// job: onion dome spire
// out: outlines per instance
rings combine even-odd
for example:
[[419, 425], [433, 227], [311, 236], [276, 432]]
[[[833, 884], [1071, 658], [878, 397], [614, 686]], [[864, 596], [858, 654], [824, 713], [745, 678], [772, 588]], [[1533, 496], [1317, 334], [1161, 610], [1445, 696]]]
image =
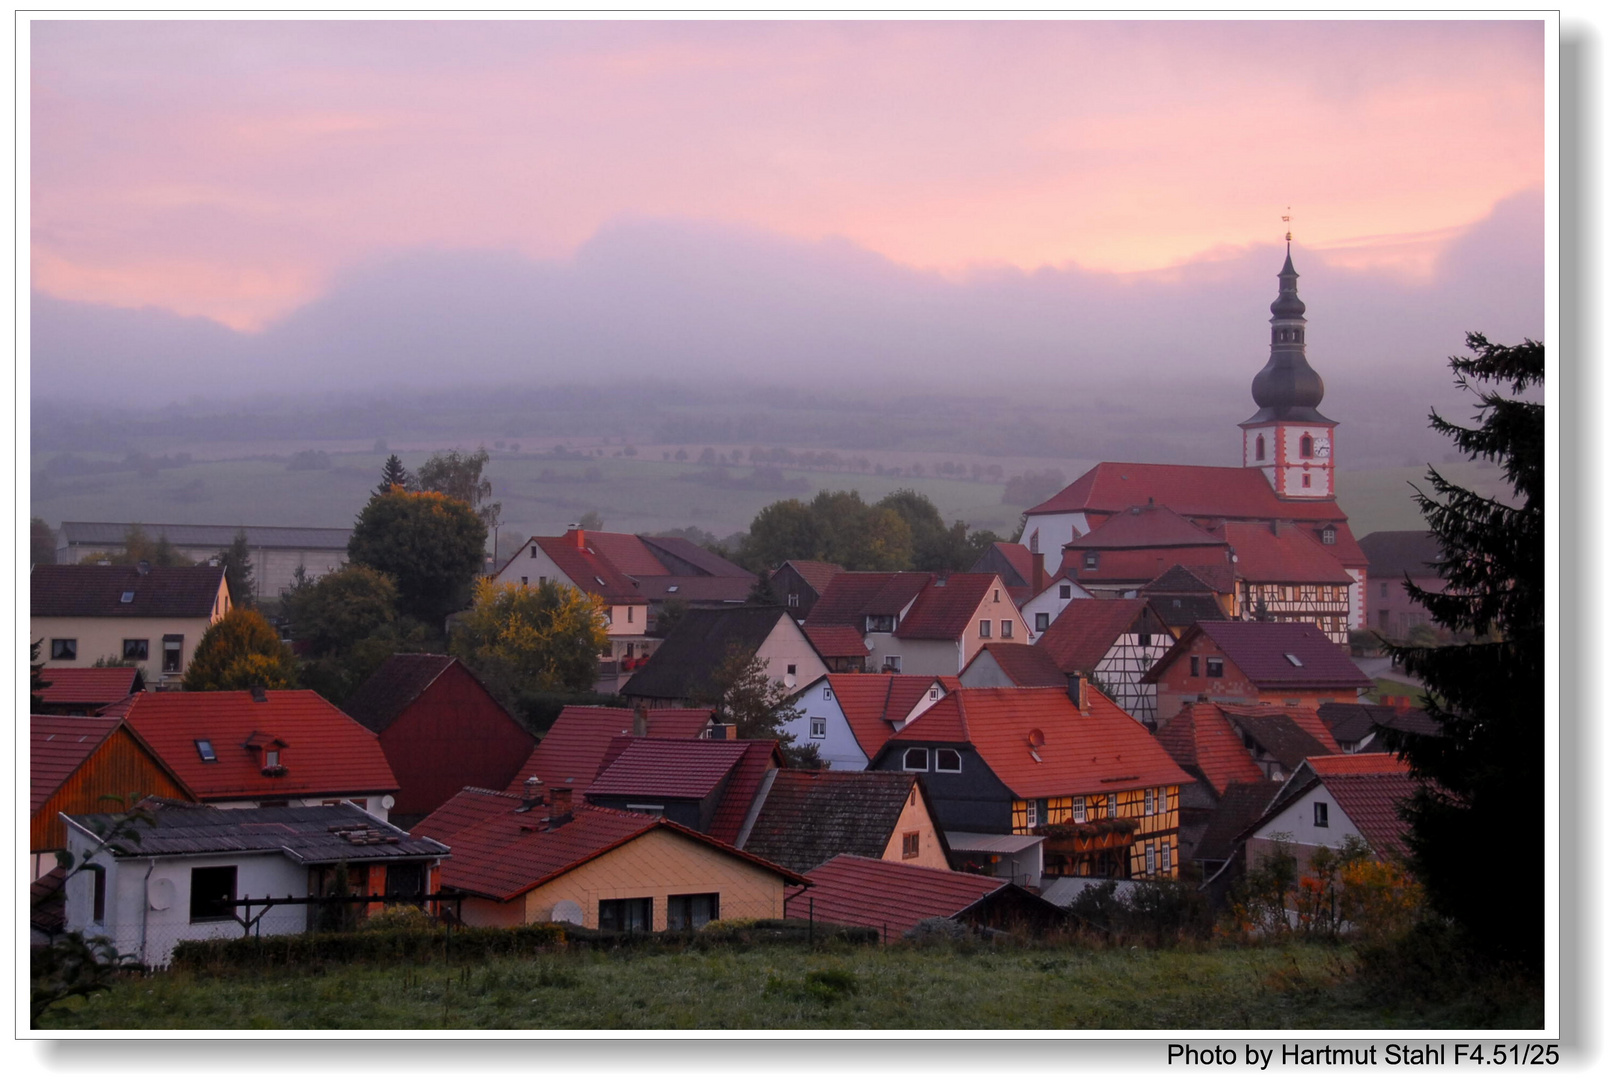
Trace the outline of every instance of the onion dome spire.
[[1324, 397], [1323, 381], [1306, 360], [1304, 343], [1305, 307], [1297, 292], [1298, 275], [1291, 260], [1291, 236], [1289, 232], [1285, 261], [1279, 275], [1279, 293], [1271, 305], [1271, 348], [1269, 360], [1252, 382], [1251, 391], [1259, 410], [1248, 422], [1287, 420], [1292, 421], [1329, 422], [1316, 409]]

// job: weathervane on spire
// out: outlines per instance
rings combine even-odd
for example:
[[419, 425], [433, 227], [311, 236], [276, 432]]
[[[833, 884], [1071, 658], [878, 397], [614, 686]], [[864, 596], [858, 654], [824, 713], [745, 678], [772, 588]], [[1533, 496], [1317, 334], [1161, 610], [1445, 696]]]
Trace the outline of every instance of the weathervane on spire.
[[[1285, 224], [1291, 222], [1291, 206], [1285, 208], [1288, 212], [1282, 216], [1282, 220]], [[1285, 239], [1291, 247], [1291, 238], [1292, 240], [1291, 229], [1285, 233]]]

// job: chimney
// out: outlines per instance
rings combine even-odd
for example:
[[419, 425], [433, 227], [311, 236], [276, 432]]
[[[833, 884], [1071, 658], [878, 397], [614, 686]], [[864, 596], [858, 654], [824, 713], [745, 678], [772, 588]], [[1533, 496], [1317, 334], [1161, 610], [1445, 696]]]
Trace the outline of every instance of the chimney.
[[573, 817], [572, 789], [567, 787], [555, 787], [550, 789], [550, 812], [548, 824], [548, 829], [554, 829], [571, 821]]
[[262, 686], [253, 686], [250, 691], [252, 699], [255, 703], [267, 703], [266, 689]]
[[582, 550], [586, 549], [586, 535], [585, 530], [574, 524], [573, 528], [575, 539], [577, 549]]
[[541, 780], [536, 776], [531, 776], [524, 783], [524, 809], [528, 809], [540, 802]]
[[1068, 697], [1078, 710], [1085, 711], [1089, 709], [1089, 684], [1085, 677], [1077, 672], [1072, 672], [1067, 675]]
[[151, 567], [149, 561], [145, 560], [139, 560], [136, 565], [137, 573], [143, 576], [149, 574]]
[[1284, 523], [1281, 519], [1273, 519], [1271, 523], [1271, 530], [1274, 536], [1281, 536]]
[[645, 704], [638, 704], [635, 708], [632, 729], [632, 733], [635, 737], [644, 738], [648, 736], [648, 711]]

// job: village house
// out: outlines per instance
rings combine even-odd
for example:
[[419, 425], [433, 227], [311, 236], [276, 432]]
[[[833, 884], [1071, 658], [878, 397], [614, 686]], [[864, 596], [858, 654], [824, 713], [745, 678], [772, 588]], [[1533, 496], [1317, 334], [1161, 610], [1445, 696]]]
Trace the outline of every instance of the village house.
[[737, 842], [742, 848], [769, 861], [805, 873], [842, 853], [939, 869], [951, 869], [945, 834], [932, 808], [926, 788], [917, 776], [903, 773], [814, 770], [776, 770], [766, 777], [757, 809], [752, 812]]
[[740, 607], [725, 609], [690, 609], [668, 634], [661, 646], [646, 665], [638, 668], [620, 691], [632, 703], [654, 708], [676, 707], [699, 702], [713, 703], [718, 689], [714, 678], [730, 656], [737, 654], [764, 660], [767, 675], [790, 691], [827, 673], [827, 667], [799, 624], [783, 609], [771, 607]]
[[1261, 790], [1272, 792], [1306, 757], [1331, 755], [1336, 743], [1313, 706], [1248, 706], [1194, 701], [1164, 721], [1155, 737], [1175, 762], [1197, 780], [1182, 790], [1180, 833], [1184, 849], [1201, 860], [1206, 871], [1213, 872], [1228, 858], [1237, 832], [1253, 821], [1253, 803]]
[[1290, 251], [1279, 274], [1279, 295], [1271, 306], [1270, 356], [1250, 387], [1258, 410], [1242, 423], [1242, 465], [1238, 467], [1102, 462], [1043, 503], [1029, 508], [1020, 543], [1044, 559], [1048, 573], [1057, 574], [1068, 544], [1081, 540], [1110, 518], [1150, 505], [1170, 509], [1206, 530], [1224, 522], [1289, 522], [1308, 532], [1334, 555], [1348, 575], [1347, 630], [1366, 626], [1368, 561], [1351, 534], [1346, 516], [1336, 503], [1335, 423], [1316, 410], [1325, 395], [1322, 380], [1305, 359], [1305, 312]]
[[[988, 546], [968, 572], [974, 573], [992, 573], [998, 575], [1016, 604], [1022, 609], [1031, 599], [1044, 590], [1050, 578], [1042, 561], [1035, 558], [1028, 548], [1016, 543], [997, 541]], [[1034, 621], [1026, 611], [1026, 619], [1032, 626]]]
[[1040, 576], [1046, 585], [1021, 605], [1020, 611], [1031, 630], [1033, 640], [1037, 643], [1050, 625], [1072, 601], [1094, 598], [1093, 594], [1080, 586], [1077, 580], [1077, 572], [1071, 567], [1063, 570], [1062, 576], [1049, 578], [1042, 572]]
[[800, 625], [806, 636], [830, 672], [847, 673], [859, 673], [868, 670], [870, 652], [861, 633], [849, 625], [828, 626], [812, 625]]
[[957, 675], [983, 646], [995, 640], [1029, 644], [1030, 631], [998, 575], [966, 573], [943, 576], [909, 572], [845, 572], [834, 577], [806, 624], [807, 631], [817, 627], [851, 627], [862, 634], [872, 662], [882, 671], [919, 675]]
[[786, 560], [770, 576], [771, 589], [777, 600], [796, 620], [802, 622], [809, 617], [820, 597], [834, 576], [843, 572], [843, 568], [835, 564], [813, 560]]
[[42, 678], [50, 684], [37, 693], [43, 703], [42, 712], [57, 715], [88, 715], [145, 689], [145, 681], [140, 668], [131, 666], [91, 668], [51, 668]]
[[127, 800], [155, 796], [191, 801], [194, 796], [184, 783], [119, 717], [37, 716], [30, 717], [29, 781], [31, 790], [29, 880], [37, 880], [56, 868], [55, 852], [67, 848], [62, 816], [105, 812]]
[[1189, 567], [1209, 580], [1220, 580], [1231, 574], [1232, 554], [1225, 539], [1167, 508], [1150, 503], [1145, 506], [1132, 506], [1099, 522], [1090, 532], [1064, 545], [1058, 575], [1071, 576], [1093, 596], [1116, 598], [1135, 595], [1141, 588], [1177, 564]]
[[591, 805], [665, 818], [727, 844], [735, 843], [757, 805], [765, 779], [785, 764], [775, 740], [661, 739], [620, 736], [611, 743], [600, 771], [583, 793]]
[[1361, 537], [1358, 541], [1368, 560], [1369, 628], [1395, 640], [1406, 639], [1418, 626], [1432, 626], [1432, 616], [1422, 605], [1408, 596], [1405, 586], [1407, 580], [1428, 593], [1443, 593], [1447, 586], [1438, 569], [1442, 554], [1434, 534], [1426, 530], [1373, 532]]
[[252, 912], [237, 902], [245, 899], [324, 896], [339, 865], [353, 884], [352, 894], [408, 897], [433, 892], [437, 866], [450, 853], [442, 843], [413, 838], [351, 804], [227, 809], [153, 799], [146, 805], [152, 817], [132, 832], [118, 832], [112, 814], [63, 815], [68, 849], [87, 869], [66, 878], [65, 928], [108, 937], [120, 953], [132, 954], [143, 964], [163, 966], [179, 941], [243, 936], [245, 920], [259, 916], [253, 931], [261, 935], [300, 933], [315, 925], [317, 908], [308, 905], [254, 906]]
[[1192, 781], [1139, 723], [1076, 676], [1067, 688], [965, 688], [954, 691], [899, 731], [874, 760], [872, 768], [922, 774], [939, 817], [949, 832], [1043, 836], [1047, 876], [1135, 877], [1176, 874], [1179, 788]]
[[[254, 584], [254, 599], [275, 599], [296, 582], [301, 568], [304, 579], [312, 581], [345, 565], [352, 529], [279, 526], [241, 526], [157, 524], [139, 526], [151, 540], [166, 539], [180, 555], [197, 563], [207, 563], [232, 546], [239, 531], [245, 534], [249, 551], [249, 564]], [[122, 554], [132, 523], [88, 522], [62, 522], [56, 560], [58, 564], [77, 563], [94, 553]]]
[[1375, 685], [1322, 630], [1310, 623], [1233, 621], [1197, 624], [1182, 636], [1140, 680], [1156, 687], [1159, 716], [1174, 715], [1185, 703], [1201, 700], [1239, 704], [1291, 705], [1336, 702], [1355, 703], [1360, 693]]
[[645, 663], [661, 642], [651, 631], [649, 603], [635, 581], [619, 570], [599, 546], [604, 536], [614, 537], [618, 534], [594, 534], [575, 528], [560, 537], [532, 537], [492, 576], [495, 584], [534, 588], [547, 583], [567, 584], [594, 598], [606, 621], [609, 642], [602, 656], [597, 691], [607, 693], [616, 693], [640, 665]]
[[466, 786], [505, 788], [535, 749], [536, 740], [461, 661], [450, 656], [412, 653], [392, 655], [345, 703], [344, 712], [376, 734], [399, 785], [391, 815], [404, 826], [436, 808]]
[[1079, 672], [1134, 718], [1152, 730], [1158, 717], [1155, 688], [1141, 682], [1142, 675], [1164, 656], [1176, 639], [1146, 599], [1093, 599], [1071, 603], [1050, 626], [1037, 645], [1065, 674]]
[[787, 903], [787, 916], [840, 925], [868, 927], [879, 931], [882, 943], [896, 942], [925, 919], [945, 919], [974, 927], [1006, 932], [1043, 932], [1071, 924], [1073, 916], [1023, 886], [984, 876], [842, 853], [806, 874], [814, 888], [794, 894]]
[[157, 693], [145, 691], [104, 711], [120, 718], [200, 802], [224, 808], [318, 805], [353, 802], [380, 820], [386, 820], [399, 785], [376, 735], [310, 690]]
[[1385, 753], [1391, 749], [1387, 738], [1391, 732], [1411, 732], [1423, 735], [1440, 734], [1440, 726], [1421, 709], [1414, 707], [1410, 696], [1383, 696], [1379, 704], [1331, 702], [1318, 706], [1317, 712], [1324, 726], [1328, 728], [1341, 751], [1345, 753]]
[[41, 640], [46, 679], [55, 667], [93, 667], [99, 661], [146, 667], [157, 683], [178, 686], [204, 632], [231, 610], [231, 602], [222, 566], [149, 567], [142, 565], [35, 565], [30, 576], [30, 640]]
[[[1196, 622], [1224, 621], [1236, 616], [1236, 594], [1222, 595], [1217, 588], [1178, 563], [1138, 590], [1137, 595], [1145, 600], [1178, 640]], [[1227, 574], [1219, 575], [1223, 581]]]
[[1235, 558], [1231, 567], [1236, 583], [1237, 618], [1248, 620], [1315, 624], [1340, 646], [1349, 644], [1351, 589], [1355, 582], [1336, 556], [1310, 532], [1288, 522], [1276, 521], [1269, 524], [1234, 522], [1224, 524], [1218, 531], [1228, 542]]
[[1341, 849], [1352, 839], [1365, 845], [1380, 862], [1399, 862], [1410, 856], [1399, 808], [1417, 789], [1407, 765], [1392, 754], [1359, 754], [1309, 758], [1301, 762], [1256, 820], [1238, 836], [1231, 859], [1215, 878], [1217, 889], [1229, 877], [1254, 867], [1274, 852], [1292, 857], [1301, 876], [1311, 873], [1311, 856], [1322, 849]]
[[809, 684], [792, 702], [800, 712], [783, 726], [792, 745], [813, 747], [830, 770], [864, 770], [895, 732], [960, 685], [952, 676], [845, 673], [830, 673]]
[[807, 878], [668, 819], [575, 803], [571, 790], [559, 788], [526, 799], [478, 789], [467, 789], [416, 826], [412, 836], [437, 838], [456, 852], [442, 870], [442, 890], [463, 893], [462, 920], [472, 926], [512, 926], [541, 922], [565, 922], [596, 929], [636, 932], [698, 929], [713, 919], [782, 918], [787, 888], [809, 886]]

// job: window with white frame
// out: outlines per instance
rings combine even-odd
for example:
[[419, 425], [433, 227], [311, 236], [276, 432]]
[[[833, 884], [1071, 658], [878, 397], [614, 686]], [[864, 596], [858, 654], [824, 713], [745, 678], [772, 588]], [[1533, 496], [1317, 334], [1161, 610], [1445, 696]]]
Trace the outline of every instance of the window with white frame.
[[1037, 632], [1044, 632], [1048, 629], [1049, 623], [1049, 613], [1043, 612], [1038, 612], [1035, 616], [1035, 628]]
[[960, 752], [954, 749], [943, 748], [936, 751], [935, 756], [935, 770], [939, 772], [960, 773], [962, 769], [962, 764]]
[[991, 620], [986, 619], [979, 622], [979, 637], [982, 639], [987, 639], [991, 637]]
[[1013, 637], [1013, 620], [1001, 620], [1001, 638], [1009, 639]]
[[810, 723], [810, 738], [821, 739], [826, 737], [827, 723], [826, 718], [816, 717], [812, 717]]
[[1058, 594], [1060, 599], [1067, 600], [1072, 598], [1072, 586], [1065, 584], [1059, 586]]
[[1325, 828], [1329, 826], [1329, 810], [1327, 802], [1313, 802], [1313, 823], [1315, 827]]
[[904, 771], [919, 772], [928, 772], [929, 758], [929, 753], [926, 748], [914, 747], [906, 750], [904, 754], [902, 763]]

